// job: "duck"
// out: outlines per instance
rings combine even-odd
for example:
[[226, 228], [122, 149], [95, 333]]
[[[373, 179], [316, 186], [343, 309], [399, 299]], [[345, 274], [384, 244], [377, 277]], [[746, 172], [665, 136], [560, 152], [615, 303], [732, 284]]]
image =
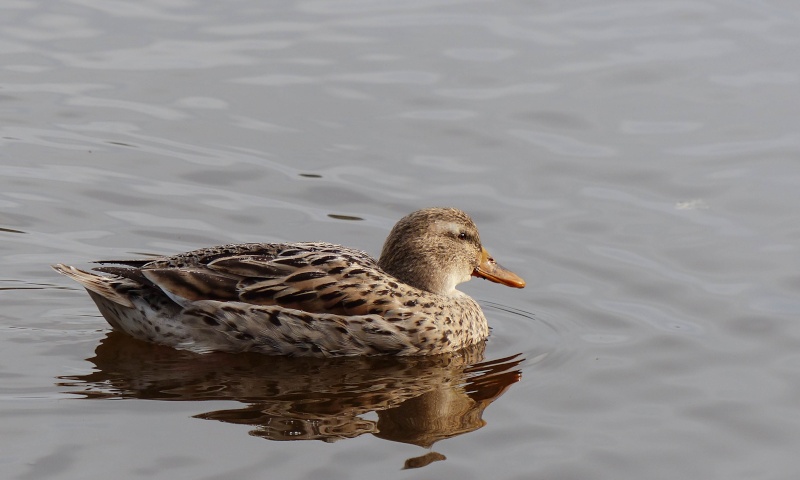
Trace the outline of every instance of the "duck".
[[477, 227], [468, 214], [456, 208], [438, 207], [417, 210], [400, 219], [389, 232], [378, 261], [363, 251], [325, 242], [226, 244], [173, 255], [139, 260], [98, 261], [92, 272], [59, 263], [51, 267], [84, 287], [110, 326], [137, 339], [197, 353], [222, 352], [254, 352], [270, 355], [323, 357], [389, 355], [403, 356], [432, 355], [455, 352], [487, 340], [490, 331], [478, 302], [455, 287], [475, 277], [515, 288], [524, 288], [525, 280], [496, 262], [481, 243]]

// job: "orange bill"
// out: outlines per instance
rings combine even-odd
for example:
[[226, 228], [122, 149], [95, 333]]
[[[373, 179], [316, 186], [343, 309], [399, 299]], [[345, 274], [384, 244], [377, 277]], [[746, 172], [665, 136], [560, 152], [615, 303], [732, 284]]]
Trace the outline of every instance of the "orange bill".
[[481, 259], [479, 266], [475, 268], [472, 274], [474, 276], [486, 279], [493, 282], [516, 288], [524, 288], [526, 283], [522, 278], [498, 264], [489, 254], [484, 247], [482, 250]]

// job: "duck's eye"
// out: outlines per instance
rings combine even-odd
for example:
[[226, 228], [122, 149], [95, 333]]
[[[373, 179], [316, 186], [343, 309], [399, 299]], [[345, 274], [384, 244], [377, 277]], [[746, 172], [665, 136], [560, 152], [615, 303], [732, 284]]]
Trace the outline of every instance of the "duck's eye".
[[466, 240], [468, 237], [466, 233], [465, 232], [461, 232], [458, 234], [458, 238], [461, 240]]

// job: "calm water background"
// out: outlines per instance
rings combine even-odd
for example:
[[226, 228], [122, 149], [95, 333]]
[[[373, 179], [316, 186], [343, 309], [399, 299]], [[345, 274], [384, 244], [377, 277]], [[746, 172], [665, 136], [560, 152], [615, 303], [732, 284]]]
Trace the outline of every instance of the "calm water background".
[[[800, 256], [800, 7], [791, 1], [700, 0], [691, 2], [370, 1], [231, 2], [70, 0], [61, 2], [4, 0], [0, 22], [0, 466], [4, 478], [338, 478], [790, 479], [800, 474]], [[205, 411], [238, 407], [235, 401], [175, 401], [108, 398], [85, 401], [63, 378], [90, 375], [98, 368], [89, 360], [110, 331], [85, 293], [47, 265], [178, 251], [225, 242], [327, 240], [377, 252], [392, 222], [415, 208], [454, 205], [472, 213], [493, 256], [529, 281], [522, 292], [475, 280], [463, 288], [483, 303], [494, 328], [486, 357], [523, 354], [522, 378], [484, 411], [484, 428], [436, 443], [432, 449], [448, 458], [418, 470], [401, 470], [404, 460], [429, 450], [366, 435], [336, 442], [275, 442], [249, 435], [247, 426], [193, 418]]]

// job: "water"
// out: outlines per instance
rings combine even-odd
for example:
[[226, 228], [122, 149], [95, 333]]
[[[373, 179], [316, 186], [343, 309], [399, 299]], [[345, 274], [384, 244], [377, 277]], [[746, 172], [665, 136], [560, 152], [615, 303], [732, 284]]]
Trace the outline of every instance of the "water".
[[[6, 478], [232, 478], [795, 478], [800, 467], [795, 453], [800, 445], [798, 286], [800, 112], [800, 9], [781, 1], [611, 2], [364, 1], [267, 3], [251, 1], [49, 2], [5, 1], [0, 22], [0, 411], [0, 463]], [[377, 252], [394, 220], [418, 207], [453, 204], [474, 215], [490, 253], [529, 282], [522, 292], [474, 280], [463, 289], [481, 301], [494, 328], [483, 361], [499, 361], [497, 370], [469, 370], [466, 365], [345, 364], [313, 365], [250, 357], [198, 359], [114, 336], [84, 292], [47, 265], [172, 252], [225, 242], [325, 240]], [[296, 418], [310, 404], [319, 419], [320, 407], [338, 441], [278, 441], [275, 431], [300, 436], [321, 424]], [[416, 436], [409, 424], [422, 417], [428, 430]], [[371, 383], [385, 399], [365, 396]], [[429, 372], [416, 382], [406, 372]]]

